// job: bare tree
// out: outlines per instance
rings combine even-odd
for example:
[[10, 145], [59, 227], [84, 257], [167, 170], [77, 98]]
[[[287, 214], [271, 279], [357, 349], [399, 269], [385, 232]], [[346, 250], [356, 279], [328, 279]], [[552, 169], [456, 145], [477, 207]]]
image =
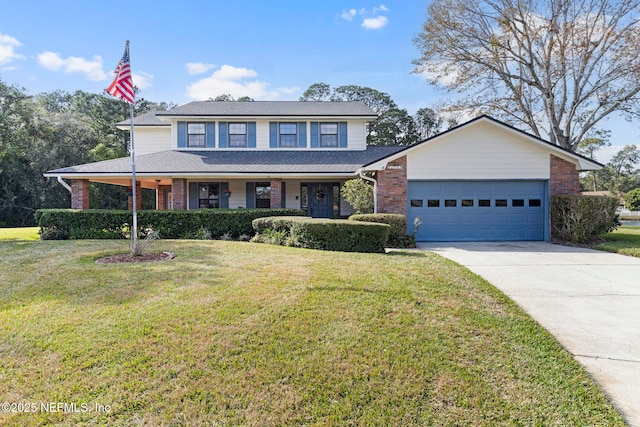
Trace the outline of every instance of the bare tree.
[[423, 55], [415, 62], [415, 72], [424, 74], [430, 82], [466, 96], [450, 104], [450, 108], [491, 114], [517, 126], [525, 126], [534, 134], [572, 151], [605, 118], [615, 112], [623, 113], [627, 118], [640, 116], [640, 22], [638, 18], [640, 0], [433, 0], [422, 32], [415, 40]]

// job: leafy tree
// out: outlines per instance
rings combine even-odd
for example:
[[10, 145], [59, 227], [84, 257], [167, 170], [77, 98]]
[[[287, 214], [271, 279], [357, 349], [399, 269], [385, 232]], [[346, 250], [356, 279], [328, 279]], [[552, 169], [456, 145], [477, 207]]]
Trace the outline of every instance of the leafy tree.
[[315, 83], [310, 86], [303, 94], [300, 98], [299, 101], [329, 101], [331, 97], [331, 88], [329, 84], [323, 83]]
[[373, 187], [361, 178], [357, 178], [346, 181], [341, 190], [341, 195], [354, 209], [356, 214], [361, 214], [374, 213]]
[[640, 94], [640, 22], [638, 15], [640, 0], [433, 0], [428, 9], [428, 16], [421, 33], [415, 40], [423, 55], [414, 62], [416, 72], [425, 75], [430, 82], [453, 92], [468, 94], [464, 99], [449, 103], [452, 109], [489, 113], [513, 124], [525, 126], [534, 134], [572, 151], [605, 118], [615, 112], [638, 118]]
[[375, 112], [381, 114], [392, 109], [397, 109], [397, 106], [388, 94], [371, 88], [354, 85], [348, 85], [335, 88], [332, 93], [330, 99], [332, 101], [361, 101]]
[[421, 141], [422, 140], [427, 139], [440, 133], [444, 122], [444, 119], [437, 114], [432, 108], [420, 108], [414, 116], [415, 127]]
[[241, 102], [250, 102], [254, 101], [254, 99], [247, 96], [239, 97], [241, 98], [236, 99], [230, 94], [221, 94], [223, 95], [219, 95], [214, 98], [209, 98], [209, 101], [213, 101], [232, 102], [236, 101]]
[[406, 110], [394, 108], [386, 111], [379, 116], [377, 120], [370, 124], [368, 142], [369, 145], [409, 145], [417, 142], [420, 138], [415, 126], [413, 118], [408, 114]]
[[640, 170], [638, 166], [640, 159], [640, 149], [635, 145], [627, 145], [614, 156], [601, 170], [593, 172], [595, 176], [594, 178], [598, 183], [598, 190], [604, 190], [616, 193], [624, 193], [640, 186]]
[[[576, 151], [581, 154], [595, 161], [595, 153], [602, 148], [611, 145], [609, 141], [610, 131], [598, 131], [595, 135], [584, 139], [580, 142]], [[598, 175], [597, 171], [590, 171], [585, 174], [584, 178], [581, 178], [581, 186], [584, 188], [590, 188], [594, 191], [598, 191]]]
[[625, 198], [625, 207], [633, 211], [640, 211], [640, 186], [626, 193]]

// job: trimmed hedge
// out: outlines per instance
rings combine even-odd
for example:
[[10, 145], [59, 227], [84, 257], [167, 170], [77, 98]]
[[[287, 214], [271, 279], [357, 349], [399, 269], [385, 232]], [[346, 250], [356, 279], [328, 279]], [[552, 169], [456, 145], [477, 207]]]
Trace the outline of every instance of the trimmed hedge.
[[350, 220], [388, 224], [390, 227], [390, 232], [387, 246], [394, 248], [402, 248], [415, 247], [415, 236], [406, 234], [407, 220], [405, 215], [399, 214], [377, 213], [379, 214], [359, 214], [351, 215], [348, 219]]
[[317, 218], [278, 217], [254, 220], [253, 225], [258, 234], [252, 241], [281, 244], [305, 248], [349, 252], [363, 252], [384, 253], [390, 230], [390, 225], [384, 224], [344, 220], [321, 219]]
[[[164, 239], [187, 239], [196, 238], [206, 230], [213, 238], [227, 235], [234, 237], [253, 234], [252, 221], [257, 218], [278, 215], [305, 216], [306, 212], [295, 209], [203, 209], [199, 210], [151, 210], [137, 211], [138, 228], [141, 232], [152, 228]], [[104, 239], [125, 238], [131, 228], [132, 216], [130, 211], [114, 210], [89, 210], [48, 209], [36, 211], [36, 218], [42, 239]]]
[[600, 196], [565, 195], [551, 196], [550, 205], [551, 229], [552, 237], [562, 240], [581, 243], [587, 242], [601, 234], [615, 230], [620, 223], [618, 217], [615, 213], [619, 203], [618, 199], [610, 197]]

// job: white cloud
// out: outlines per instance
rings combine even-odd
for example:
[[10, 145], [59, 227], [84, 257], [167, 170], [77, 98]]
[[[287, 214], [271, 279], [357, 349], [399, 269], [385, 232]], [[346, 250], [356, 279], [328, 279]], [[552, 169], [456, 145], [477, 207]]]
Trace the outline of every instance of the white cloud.
[[132, 72], [132, 78], [134, 86], [140, 89], [145, 89], [151, 87], [155, 75], [141, 71], [136, 72]]
[[341, 11], [340, 17], [345, 20], [351, 22], [357, 16], [362, 17], [361, 27], [368, 29], [378, 29], [382, 28], [388, 24], [388, 18], [380, 13], [384, 12], [388, 12], [389, 10], [387, 6], [382, 4], [374, 7], [370, 11], [364, 8], [358, 9], [353, 8]]
[[210, 76], [199, 80], [187, 87], [186, 92], [187, 96], [196, 100], [205, 100], [225, 94], [229, 94], [236, 98], [247, 96], [257, 100], [274, 100], [279, 99], [284, 95], [289, 95], [299, 91], [299, 87], [288, 88], [268, 89], [269, 83], [255, 79], [259, 74], [254, 70], [227, 65], [223, 65]]
[[341, 18], [348, 21], [352, 21], [353, 19], [357, 14], [358, 13], [356, 9], [350, 9], [348, 10], [343, 10], [340, 16], [341, 16]]
[[0, 33], [0, 65], [11, 63], [10, 62], [15, 59], [24, 59], [24, 56], [17, 54], [14, 50], [18, 47], [22, 45], [16, 38]]
[[66, 58], [62, 58], [59, 53], [51, 52], [43, 52], [37, 56], [38, 63], [45, 68], [52, 71], [61, 71], [67, 73], [79, 73], [84, 74], [86, 78], [92, 81], [101, 81], [107, 79], [107, 74], [103, 68], [103, 61], [101, 57], [96, 55], [90, 61], [84, 58], [71, 56]]
[[189, 75], [193, 75], [205, 73], [216, 66], [212, 64], [201, 63], [199, 61], [198, 63], [194, 62], [190, 62], [185, 64], [185, 66]]
[[361, 25], [363, 28], [370, 29], [379, 29], [387, 25], [388, 23], [388, 18], [385, 16], [378, 16], [374, 18], [365, 18], [362, 23]]

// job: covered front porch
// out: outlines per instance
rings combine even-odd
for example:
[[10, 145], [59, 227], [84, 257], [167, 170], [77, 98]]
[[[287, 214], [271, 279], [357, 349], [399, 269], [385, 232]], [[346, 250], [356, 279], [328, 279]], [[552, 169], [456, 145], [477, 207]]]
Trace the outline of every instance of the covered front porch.
[[[168, 209], [185, 210], [210, 208], [215, 209], [289, 208], [305, 210], [312, 217], [338, 218], [347, 217], [353, 213], [353, 209], [341, 196], [341, 188], [344, 182], [356, 176], [342, 174], [334, 176], [277, 176], [254, 175], [241, 177], [233, 176], [151, 176], [139, 175], [136, 180], [137, 198], [137, 208], [141, 210], [142, 188], [154, 190], [156, 195], [155, 209], [160, 210]], [[89, 189], [91, 181], [132, 188], [131, 177], [112, 177], [87, 176], [81, 178], [71, 177], [71, 209], [89, 209], [90, 203]], [[129, 189], [129, 209], [132, 209], [132, 195]]]

